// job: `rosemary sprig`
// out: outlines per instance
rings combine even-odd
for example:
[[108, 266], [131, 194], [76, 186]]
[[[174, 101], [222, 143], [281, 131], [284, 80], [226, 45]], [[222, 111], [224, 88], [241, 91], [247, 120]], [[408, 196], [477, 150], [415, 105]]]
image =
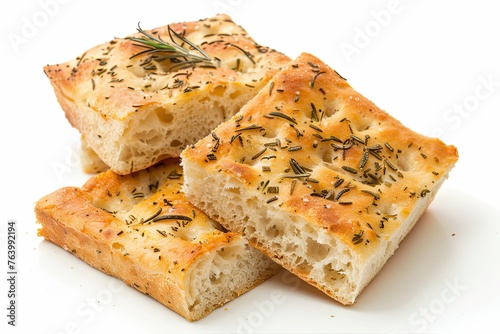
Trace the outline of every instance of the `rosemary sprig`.
[[193, 219], [189, 217], [184, 215], [163, 215], [157, 217], [152, 220], [153, 222], [157, 222], [163, 220], [181, 220], [191, 222], [192, 220]]
[[[185, 68], [197, 64], [210, 65], [215, 67], [214, 60], [199, 47], [184, 37], [177, 33], [168, 25], [168, 31], [170, 42], [164, 41], [160, 36], [156, 37], [143, 30], [138, 23], [137, 31], [145, 37], [127, 37], [124, 38], [136, 42], [134, 45], [145, 48], [146, 49], [131, 56], [130, 59], [146, 54], [153, 55], [159, 54], [159, 60], [170, 59], [174, 64], [169, 70], [171, 71], [175, 68]], [[185, 43], [197, 52], [195, 53], [183, 47], [175, 40], [180, 40], [183, 46]]]

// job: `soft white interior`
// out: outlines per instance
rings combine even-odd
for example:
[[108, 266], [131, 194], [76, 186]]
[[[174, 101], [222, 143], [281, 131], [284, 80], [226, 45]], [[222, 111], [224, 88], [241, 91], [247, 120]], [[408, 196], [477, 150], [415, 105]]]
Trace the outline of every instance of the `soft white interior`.
[[216, 86], [206, 94], [202, 101], [196, 99], [186, 99], [177, 105], [165, 104], [160, 104], [141, 111], [141, 116], [131, 121], [124, 133], [119, 143], [121, 148], [119, 160], [124, 161], [132, 160], [138, 162], [144, 159], [147, 165], [153, 164], [166, 155], [173, 156], [179, 156], [180, 152], [189, 144], [194, 143], [211, 132], [215, 127], [236, 113], [244, 103], [253, 97], [254, 93], [240, 90], [234, 86], [223, 87]]
[[[111, 120], [105, 121], [90, 114], [86, 120], [90, 134], [86, 138], [88, 144], [94, 151], [99, 152], [99, 157], [116, 172], [123, 174], [148, 167], [167, 157], [177, 157], [187, 145], [192, 144], [210, 133], [215, 127], [235, 114], [249, 100], [255, 95], [258, 89], [251, 89], [238, 83], [223, 86], [219, 85], [211, 88], [205, 93], [203, 98], [183, 99], [181, 103], [163, 102], [159, 101], [153, 105], [142, 107], [137, 115], [131, 118], [127, 124], [115, 122]], [[96, 165], [96, 158], [91, 156], [87, 157], [87, 151], [83, 151], [83, 159], [88, 166]], [[98, 136], [99, 133], [107, 133], [106, 140]]]
[[195, 264], [191, 267], [186, 282], [186, 286], [190, 288], [186, 292], [186, 297], [189, 307], [189, 311], [200, 315], [233, 299], [262, 281], [276, 272], [279, 267], [261, 253], [247, 244], [242, 238], [234, 241], [231, 246], [219, 248], [199, 258]]
[[330, 294], [343, 303], [351, 305], [359, 294], [379, 271], [396, 249], [401, 241], [408, 233], [429, 204], [444, 178], [435, 185], [431, 193], [420, 199], [412, 212], [388, 240], [381, 238], [377, 252], [366, 259], [362, 259], [346, 245], [324, 230], [307, 222], [298, 215], [281, 209], [277, 206], [263, 205], [264, 201], [259, 198], [257, 194], [253, 195], [247, 192], [241, 192], [237, 184], [229, 179], [221, 177], [222, 172], [207, 176], [207, 172], [186, 160], [184, 163], [185, 193], [188, 198], [208, 214], [234, 230], [243, 233], [247, 239], [263, 248], [271, 258]]

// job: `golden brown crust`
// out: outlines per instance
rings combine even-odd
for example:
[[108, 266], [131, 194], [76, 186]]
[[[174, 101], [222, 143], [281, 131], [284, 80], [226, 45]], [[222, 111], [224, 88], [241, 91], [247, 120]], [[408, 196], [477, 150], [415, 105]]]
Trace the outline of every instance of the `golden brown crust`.
[[[145, 49], [135, 42], [124, 38], [118, 38], [90, 49], [75, 59], [61, 64], [44, 66], [44, 71], [50, 80], [58, 100], [70, 123], [82, 133], [88, 144], [108, 166], [117, 173], [124, 174], [145, 168], [166, 157], [178, 157], [183, 147], [189, 143], [193, 143], [210, 131], [207, 126], [213, 127], [238, 111], [240, 107], [258, 92], [280, 68], [290, 61], [288, 57], [269, 48], [258, 45], [243, 28], [237, 25], [225, 14], [199, 21], [170, 24], [172, 29], [203, 49], [214, 60], [211, 66], [196, 65], [187, 68], [173, 67], [175, 63], [146, 55], [132, 57]], [[169, 42], [168, 25], [146, 31]], [[159, 140], [164, 143], [152, 152], [147, 151], [147, 145], [155, 145]], [[137, 33], [129, 37], [145, 37]], [[180, 128], [192, 128], [185, 133]], [[145, 142], [145, 147], [140, 146], [141, 141]]]
[[[308, 220], [337, 234], [347, 242], [361, 229], [369, 233], [366, 223], [377, 226], [380, 219], [371, 209], [369, 215], [363, 212], [374, 203], [386, 201], [392, 204], [398, 203], [409, 212], [413, 202], [421, 196], [456, 163], [458, 155], [455, 147], [445, 145], [438, 139], [424, 137], [407, 128], [351, 88], [346, 81], [312, 55], [303, 54], [286, 69], [275, 77], [267, 93], [265, 89], [228, 122], [213, 131], [219, 139], [217, 152], [213, 150], [214, 140], [211, 135], [183, 151], [183, 159], [195, 161], [209, 170], [236, 175], [245, 188], [257, 190], [261, 181], [273, 180], [267, 186], [279, 185], [279, 200], [273, 204], [306, 216]], [[348, 189], [336, 202], [312, 194], [335, 189], [337, 197], [341, 190]], [[301, 166], [314, 171], [306, 173], [306, 177], [298, 178], [290, 164], [292, 158]], [[344, 221], [366, 221], [363, 227], [345, 228]], [[379, 230], [379, 235], [390, 234], [397, 224], [386, 224], [383, 230]], [[321, 122], [311, 119], [312, 103]], [[271, 173], [255, 168], [256, 164], [271, 167]], [[292, 118], [293, 122], [276, 115], [277, 111]], [[290, 196], [290, 188], [294, 179], [299, 180]], [[359, 168], [365, 154], [369, 157], [363, 168]], [[325, 204], [335, 205], [335, 210], [325, 209]], [[335, 111], [336, 107], [326, 105], [332, 101], [338, 106], [339, 112]], [[333, 185], [340, 179], [344, 180], [340, 186]], [[264, 192], [270, 200], [274, 193]], [[243, 137], [242, 143], [232, 137]], [[272, 142], [279, 138], [279, 147]], [[314, 88], [309, 87], [314, 78]], [[254, 126], [256, 130], [244, 130]], [[355, 247], [361, 251], [367, 247]], [[376, 243], [376, 238], [367, 239]]]
[[[409, 129], [357, 92], [336, 72], [312, 55], [304, 53], [273, 78], [270, 83], [233, 118], [215, 129], [212, 134], [187, 149], [181, 154], [187, 175], [192, 167], [204, 169], [208, 179], [223, 178], [232, 187], [240, 188], [245, 198], [258, 198], [261, 206], [300, 217], [314, 229], [327, 231], [329, 237], [343, 244], [361, 263], [366, 262], [380, 250], [382, 239], [384, 245], [400, 232], [400, 224], [411, 225], [407, 218], [414, 221], [419, 217], [410, 216], [425, 197], [433, 197], [442, 181], [458, 159], [456, 147], [446, 145], [437, 139], [425, 137]], [[265, 252], [294, 273], [309, 281], [300, 267], [288, 262], [279, 251], [262, 246], [265, 240], [251, 240]], [[220, 219], [227, 228], [241, 232], [244, 228], [221, 211]], [[187, 181], [188, 196], [197, 206], [201, 199], [188, 190], [192, 185]], [[319, 288], [328, 293], [328, 286]]]
[[[35, 206], [36, 217], [41, 226], [38, 234], [67, 250], [95, 268], [120, 279], [136, 289], [153, 297], [163, 304], [191, 321], [201, 318], [228, 300], [222, 300], [200, 312], [194, 312], [188, 296], [193, 268], [208, 254], [244, 244], [240, 234], [223, 231], [218, 223], [212, 220], [186, 200], [180, 188], [182, 182], [181, 169], [176, 161], [166, 161], [147, 170], [124, 176], [108, 171], [93, 177], [81, 188], [73, 187], [62, 188], [40, 199]], [[269, 272], [260, 274], [259, 279], [235, 287], [231, 299], [260, 283], [276, 271], [277, 267], [269, 265]], [[263, 260], [257, 257], [254, 264]]]

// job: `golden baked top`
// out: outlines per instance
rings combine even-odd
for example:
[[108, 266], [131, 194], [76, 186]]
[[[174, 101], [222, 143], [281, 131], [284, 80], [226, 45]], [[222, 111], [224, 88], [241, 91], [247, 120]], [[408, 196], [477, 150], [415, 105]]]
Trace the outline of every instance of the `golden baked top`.
[[116, 173], [125, 174], [146, 168], [167, 157], [177, 157], [186, 145], [194, 143], [223, 121], [229, 119], [269, 81], [272, 76], [290, 61], [288, 57], [272, 49], [257, 44], [242, 27], [234, 23], [229, 16], [221, 14], [204, 20], [172, 24], [151, 30], [143, 30], [139, 27], [137, 33], [124, 38], [116, 38], [108, 42], [90, 49], [77, 58], [61, 64], [44, 66], [44, 70], [50, 81], [59, 102], [72, 126], [79, 130], [85, 143]]
[[[124, 38], [117, 38], [89, 50], [73, 60], [60, 64], [45, 66], [44, 70], [50, 80], [57, 83], [57, 88], [74, 103], [87, 105], [106, 119], [122, 120], [136, 113], [149, 104], [162, 99], [174, 100], [178, 103], [185, 99], [191, 99], [193, 94], [188, 94], [229, 82], [238, 82], [242, 85], [257, 86], [266, 76], [273, 76], [266, 71], [274, 67], [274, 63], [283, 63], [288, 60], [286, 56], [269, 48], [257, 44], [241, 26], [235, 24], [229, 16], [221, 14], [204, 20], [172, 24], [144, 32], [172, 44], [169, 35], [169, 28], [187, 40], [201, 48], [213, 61], [201, 62], [194, 66], [181, 66], [182, 56], [170, 61], [165, 54], [158, 52], [139, 54], [146, 50], [144, 46], [129, 38], [145, 38], [140, 32]], [[196, 55], [185, 43], [174, 35], [173, 39]]]
[[[181, 286], [188, 269], [199, 256], [219, 247], [230, 244], [242, 237], [238, 234], [224, 231], [219, 224], [208, 217], [201, 211], [188, 202], [181, 191], [182, 177], [182, 170], [175, 159], [165, 161], [146, 170], [123, 176], [110, 171], [99, 174], [89, 179], [82, 188], [68, 187], [60, 189], [40, 199], [36, 206], [39, 214], [50, 215], [68, 229], [73, 229], [99, 239], [99, 245], [108, 245], [116, 252], [129, 259], [131, 263], [149, 268], [151, 273], [171, 274], [169, 279]], [[95, 249], [94, 256], [98, 258], [103, 249]], [[44, 225], [38, 233], [44, 237]]]
[[380, 238], [387, 239], [409, 215], [419, 199], [426, 196], [433, 196], [432, 187], [445, 177], [458, 158], [456, 147], [446, 145], [439, 140], [421, 135], [409, 129], [354, 90], [345, 79], [314, 56], [304, 53], [280, 72], [234, 117], [213, 130], [212, 134], [186, 149], [180, 156], [191, 165], [195, 162], [212, 175], [217, 173], [243, 198], [258, 197], [263, 206], [274, 206], [303, 217], [306, 221], [322, 228], [351, 247], [361, 257], [374, 253]]

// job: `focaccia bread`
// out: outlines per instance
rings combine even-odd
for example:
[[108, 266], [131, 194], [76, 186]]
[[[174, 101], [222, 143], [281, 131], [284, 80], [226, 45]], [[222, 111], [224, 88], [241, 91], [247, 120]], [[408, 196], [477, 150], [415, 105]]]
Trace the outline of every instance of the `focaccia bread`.
[[138, 290], [154, 298], [169, 308], [191, 321], [200, 319], [216, 308], [254, 287], [276, 273], [280, 267], [253, 247], [237, 232], [227, 232], [217, 223], [187, 201], [181, 191], [182, 171], [177, 159], [163, 162], [145, 170], [124, 176], [108, 171], [92, 177], [82, 188], [66, 187], [45, 196], [36, 203], [35, 210], [37, 219], [40, 224], [39, 235], [70, 252], [95, 268], [118, 278]]
[[[85, 142], [107, 166], [117, 173], [125, 174], [146, 168], [167, 157], [178, 157], [183, 148], [208, 134], [216, 126], [233, 115], [264, 86], [277, 71], [290, 61], [287, 56], [256, 43], [243, 28], [233, 22], [229, 16], [221, 14], [204, 20], [180, 23], [143, 31], [148, 35], [138, 32], [125, 38], [117, 38], [84, 52], [81, 56], [61, 64], [44, 66], [44, 70], [52, 85], [58, 100], [72, 126], [79, 130]], [[148, 48], [144, 43], [129, 38], [148, 39], [147, 35], [156, 39], [156, 45], [161, 44], [160, 40], [172, 46], [176, 43], [196, 57], [170, 57], [179, 53], [168, 53], [157, 48]]]
[[342, 77], [314, 56], [304, 53], [273, 78], [265, 88], [229, 121], [222, 124], [206, 137], [188, 148], [181, 155], [185, 178], [184, 190], [188, 199], [231, 231], [242, 233], [252, 244], [287, 269], [343, 304], [353, 304], [360, 293], [380, 270], [428, 206], [458, 158], [457, 149], [436, 139], [425, 137], [409, 129], [354, 90]]

